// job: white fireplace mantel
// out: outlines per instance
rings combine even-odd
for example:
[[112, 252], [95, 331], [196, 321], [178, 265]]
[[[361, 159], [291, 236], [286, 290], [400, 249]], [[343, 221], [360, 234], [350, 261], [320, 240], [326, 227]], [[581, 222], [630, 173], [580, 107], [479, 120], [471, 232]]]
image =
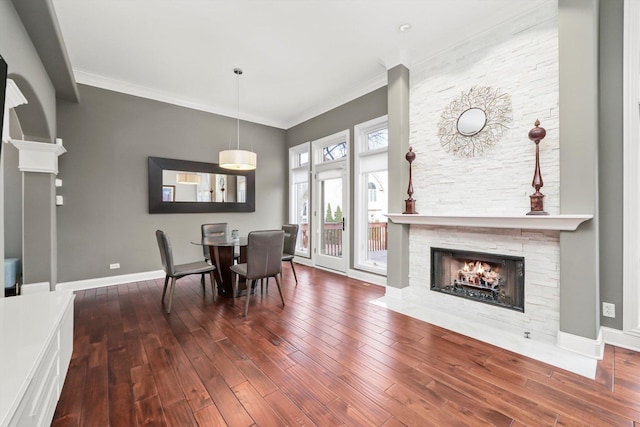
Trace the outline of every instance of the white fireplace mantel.
[[579, 225], [588, 220], [592, 219], [594, 215], [521, 215], [517, 216], [507, 215], [503, 216], [493, 215], [429, 215], [391, 213], [386, 215], [391, 221], [398, 224], [425, 225], [460, 227], [490, 228], [513, 229], [555, 230], [566, 231], [575, 231]]

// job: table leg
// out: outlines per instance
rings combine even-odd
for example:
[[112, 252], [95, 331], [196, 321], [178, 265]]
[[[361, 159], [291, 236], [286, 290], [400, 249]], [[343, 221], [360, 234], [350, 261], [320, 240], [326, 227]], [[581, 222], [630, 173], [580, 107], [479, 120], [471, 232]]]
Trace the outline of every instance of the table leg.
[[219, 281], [218, 286], [218, 294], [223, 297], [231, 298], [233, 293], [232, 274], [230, 268], [233, 264], [233, 253], [234, 249], [233, 246], [210, 246], [210, 257], [212, 261], [216, 266]]

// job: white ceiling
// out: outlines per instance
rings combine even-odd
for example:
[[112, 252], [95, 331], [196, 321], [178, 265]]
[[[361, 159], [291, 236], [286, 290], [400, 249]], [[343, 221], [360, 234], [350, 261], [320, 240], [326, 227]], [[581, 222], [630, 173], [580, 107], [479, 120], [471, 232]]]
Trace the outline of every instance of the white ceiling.
[[[52, 0], [77, 82], [230, 116], [237, 117], [236, 77], [232, 68], [239, 67], [245, 71], [240, 81], [240, 118], [285, 129], [386, 84], [386, 69], [402, 63], [410, 67], [514, 17], [529, 12], [540, 4], [554, 0]], [[403, 33], [398, 28], [406, 22], [412, 29]]]

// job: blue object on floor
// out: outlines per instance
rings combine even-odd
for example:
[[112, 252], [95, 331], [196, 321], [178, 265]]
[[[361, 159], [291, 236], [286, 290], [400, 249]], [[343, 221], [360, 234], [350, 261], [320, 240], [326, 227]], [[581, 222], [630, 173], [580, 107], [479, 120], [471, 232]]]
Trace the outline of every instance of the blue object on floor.
[[4, 288], [12, 288], [16, 285], [18, 277], [20, 262], [19, 258], [5, 258], [4, 263], [5, 278], [4, 279]]

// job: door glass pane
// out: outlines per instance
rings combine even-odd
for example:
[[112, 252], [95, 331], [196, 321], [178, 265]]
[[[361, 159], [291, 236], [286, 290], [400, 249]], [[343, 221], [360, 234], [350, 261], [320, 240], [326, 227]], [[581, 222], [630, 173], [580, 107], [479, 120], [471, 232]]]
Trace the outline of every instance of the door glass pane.
[[299, 226], [298, 236], [296, 244], [296, 251], [308, 253], [309, 236], [308, 223], [309, 195], [308, 182], [303, 182], [294, 185], [294, 194], [296, 218], [296, 222]]
[[325, 162], [343, 158], [347, 156], [347, 145], [345, 141], [339, 143], [327, 146], [322, 148], [323, 162]]
[[327, 179], [322, 181], [321, 190], [322, 204], [323, 208], [321, 240], [320, 245], [320, 254], [327, 255], [338, 257], [342, 257], [342, 234], [343, 230], [342, 211], [343, 190], [342, 185], [342, 178], [336, 178], [334, 179]]
[[367, 195], [367, 221], [368, 225], [367, 236], [366, 262], [376, 266], [386, 267], [387, 263], [387, 217], [384, 215], [387, 214], [388, 180], [388, 171], [383, 171], [373, 172], [364, 174], [365, 178]]

